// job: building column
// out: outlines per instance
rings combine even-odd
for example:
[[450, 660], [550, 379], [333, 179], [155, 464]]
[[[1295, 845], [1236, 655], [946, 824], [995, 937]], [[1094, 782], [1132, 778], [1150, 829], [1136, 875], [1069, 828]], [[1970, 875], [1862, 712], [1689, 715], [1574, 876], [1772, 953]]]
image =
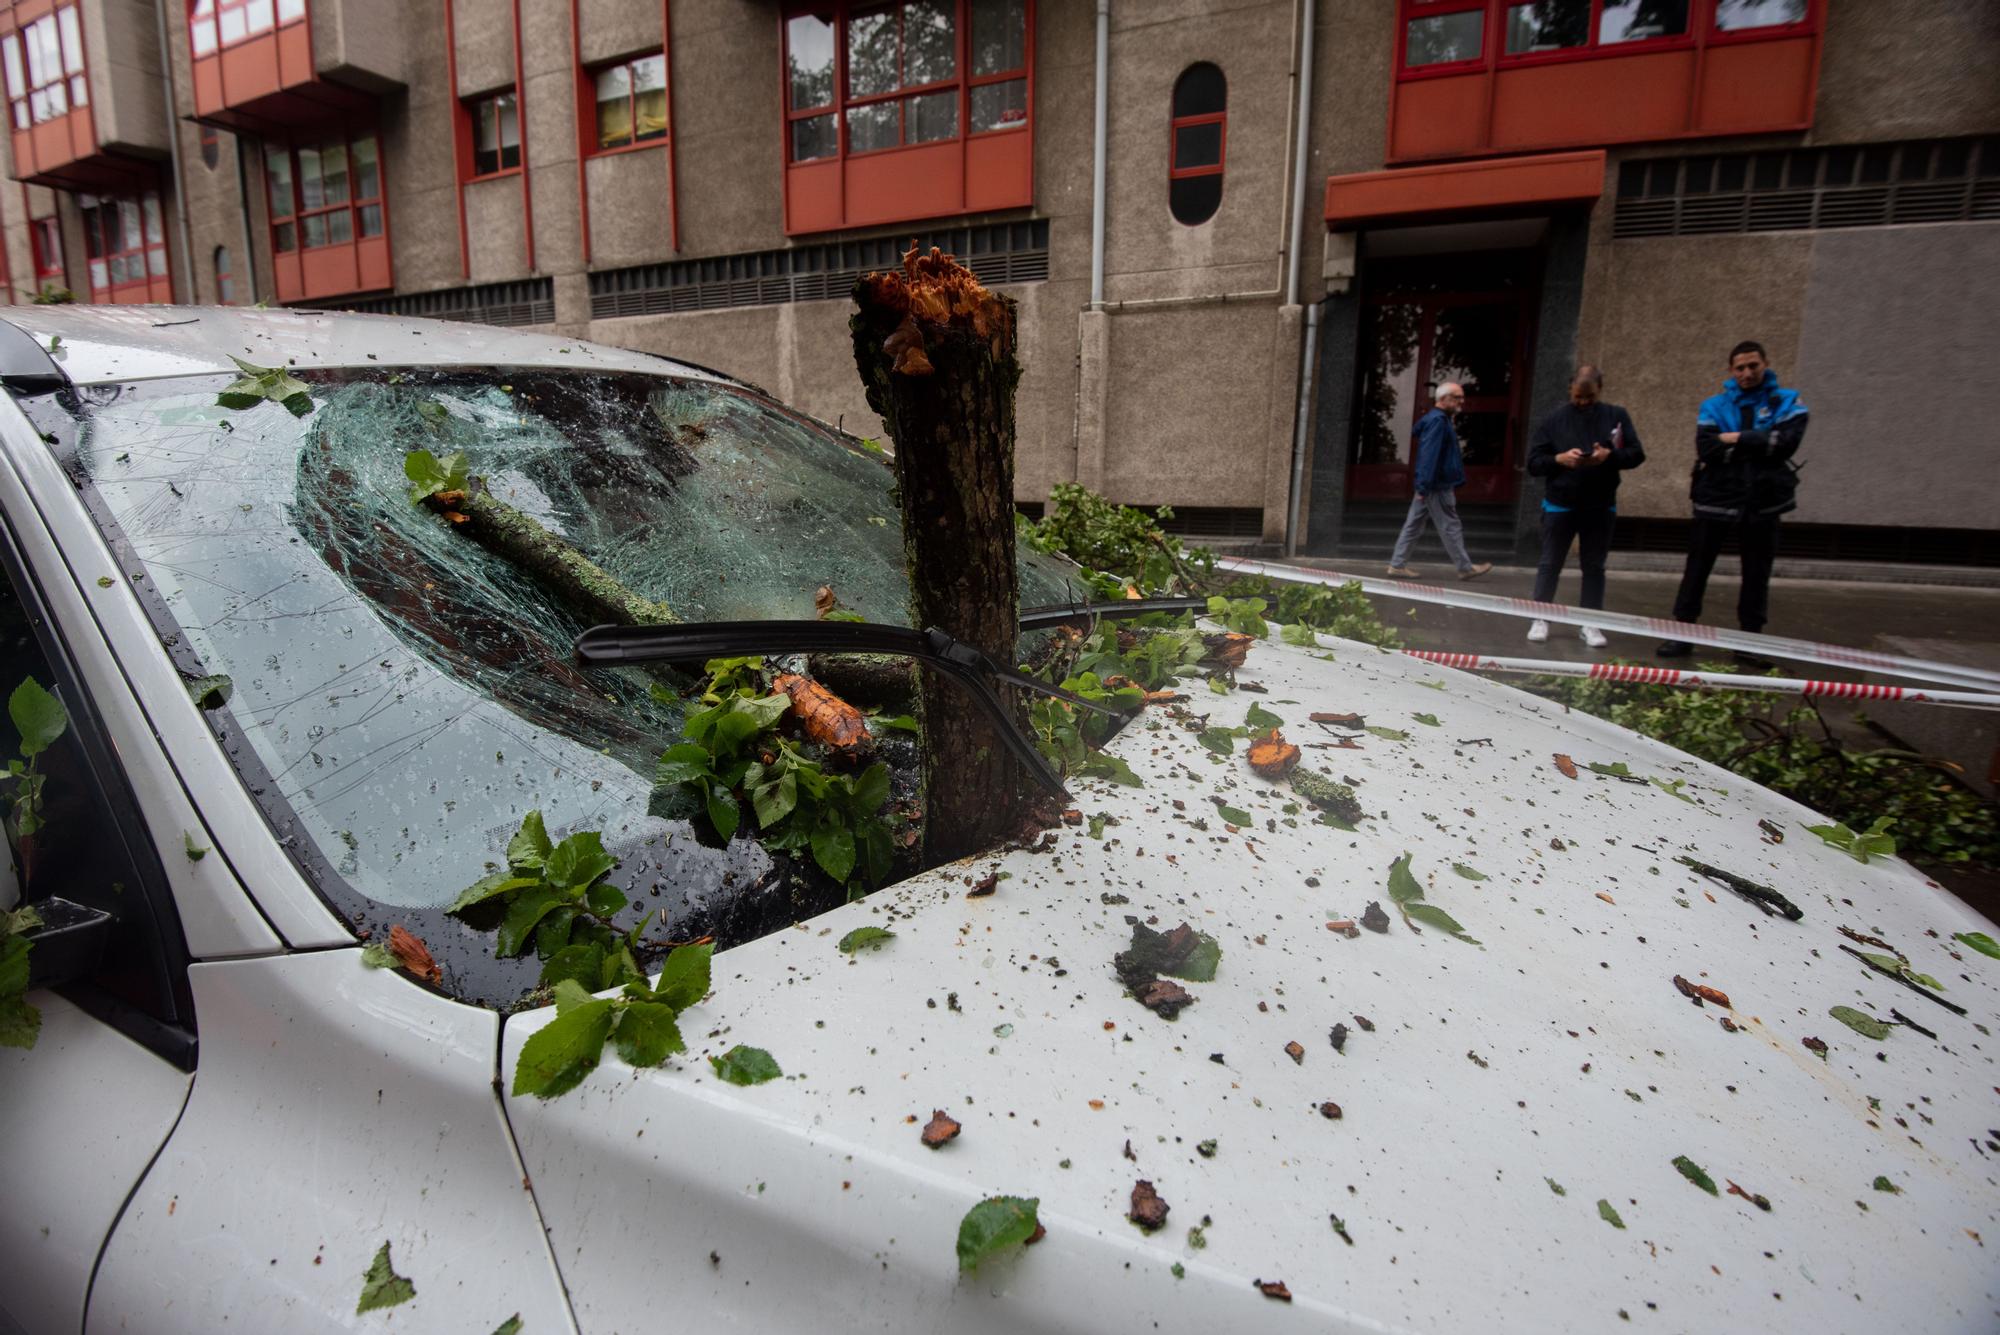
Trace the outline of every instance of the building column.
[[1301, 304], [1278, 307], [1271, 358], [1270, 399], [1264, 436], [1262, 542], [1281, 545], [1284, 541], [1289, 499], [1291, 453], [1297, 418], [1301, 347], [1305, 309]]
[[1090, 490], [1103, 493], [1108, 424], [1110, 316], [1103, 310], [1084, 310], [1079, 317], [1079, 355], [1076, 419], [1076, 443], [1072, 479]]
[[1317, 352], [1317, 387], [1312, 424], [1303, 554], [1333, 555], [1340, 539], [1354, 400], [1357, 385], [1361, 300], [1350, 284], [1349, 290], [1329, 294], [1323, 306]]

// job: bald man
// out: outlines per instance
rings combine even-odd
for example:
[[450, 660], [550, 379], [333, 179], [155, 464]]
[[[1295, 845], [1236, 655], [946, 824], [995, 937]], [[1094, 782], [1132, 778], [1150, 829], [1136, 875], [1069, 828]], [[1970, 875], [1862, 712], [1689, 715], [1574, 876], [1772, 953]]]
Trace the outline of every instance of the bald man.
[[1473, 579], [1492, 571], [1491, 563], [1474, 563], [1466, 550], [1461, 522], [1456, 509], [1455, 491], [1466, 482], [1462, 452], [1451, 418], [1463, 406], [1465, 395], [1461, 385], [1448, 382], [1437, 387], [1434, 406], [1419, 419], [1415, 427], [1414, 497], [1386, 573], [1392, 577], [1410, 579], [1419, 577], [1407, 564], [1412, 549], [1429, 523], [1436, 522], [1441, 543], [1463, 579]]

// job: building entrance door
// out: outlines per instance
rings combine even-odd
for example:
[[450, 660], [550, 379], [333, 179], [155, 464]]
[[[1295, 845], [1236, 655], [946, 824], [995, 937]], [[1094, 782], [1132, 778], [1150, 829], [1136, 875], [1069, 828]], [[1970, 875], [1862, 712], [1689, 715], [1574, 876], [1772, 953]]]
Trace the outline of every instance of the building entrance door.
[[1364, 304], [1356, 420], [1346, 494], [1355, 501], [1403, 501], [1411, 495], [1415, 421], [1434, 403], [1436, 387], [1449, 381], [1462, 384], [1467, 398], [1455, 424], [1465, 456], [1467, 483], [1457, 494], [1462, 503], [1508, 502], [1516, 496], [1519, 457], [1526, 444], [1520, 438], [1532, 327], [1531, 288], [1511, 283], [1493, 290], [1428, 290], [1399, 283], [1392, 272]]

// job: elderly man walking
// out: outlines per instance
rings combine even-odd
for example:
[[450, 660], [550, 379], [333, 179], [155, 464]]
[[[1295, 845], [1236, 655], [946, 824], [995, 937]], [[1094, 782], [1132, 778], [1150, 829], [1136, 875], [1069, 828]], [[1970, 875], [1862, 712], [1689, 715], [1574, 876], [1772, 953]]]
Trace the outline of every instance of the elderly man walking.
[[1454, 494], [1466, 481], [1462, 451], [1450, 416], [1464, 404], [1465, 395], [1461, 385], [1447, 382], [1438, 388], [1433, 406], [1415, 425], [1416, 450], [1413, 471], [1414, 497], [1386, 572], [1392, 577], [1410, 579], [1419, 577], [1407, 564], [1412, 549], [1431, 521], [1437, 524], [1439, 538], [1462, 579], [1473, 579], [1491, 572], [1491, 563], [1474, 563], [1467, 552]]

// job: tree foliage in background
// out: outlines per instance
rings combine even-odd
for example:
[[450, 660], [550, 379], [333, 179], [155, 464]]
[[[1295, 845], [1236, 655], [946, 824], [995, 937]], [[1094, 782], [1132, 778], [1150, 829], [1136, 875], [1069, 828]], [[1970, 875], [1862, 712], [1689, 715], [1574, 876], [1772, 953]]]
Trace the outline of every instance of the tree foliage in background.
[[1542, 678], [1534, 688], [1542, 694], [1664, 742], [1785, 795], [1858, 831], [1890, 819], [1899, 852], [1946, 863], [2000, 865], [2000, 809], [1957, 782], [1944, 762], [1898, 748], [1857, 749], [1836, 737], [1815, 705], [1744, 692], [1701, 692], [1667, 687], [1622, 685], [1590, 680]]

